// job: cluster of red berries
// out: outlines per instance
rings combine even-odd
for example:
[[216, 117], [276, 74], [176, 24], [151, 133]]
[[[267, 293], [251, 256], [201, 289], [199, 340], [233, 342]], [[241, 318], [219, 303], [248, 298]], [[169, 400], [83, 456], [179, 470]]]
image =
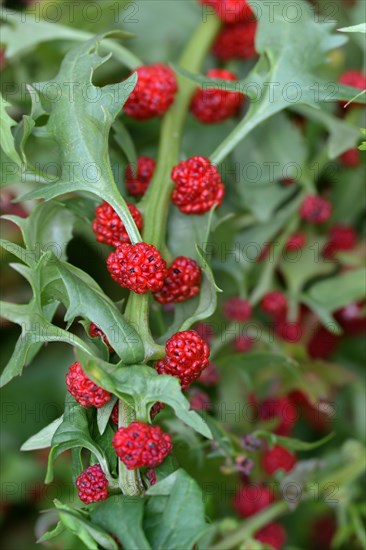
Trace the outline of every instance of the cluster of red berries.
[[165, 458], [172, 450], [171, 436], [163, 432], [159, 426], [154, 426], [139, 422], [133, 422], [127, 427], [122, 427], [118, 429], [113, 438], [112, 443], [118, 457], [126, 466], [129, 470], [137, 468], [146, 467], [154, 468], [162, 463]]
[[154, 294], [154, 297], [159, 303], [164, 304], [175, 302], [176, 303], [180, 303], [192, 298], [197, 295], [200, 289], [201, 277], [201, 269], [197, 263], [192, 259], [182, 256], [176, 258], [168, 270], [164, 280], [163, 285], [159, 291]]
[[261, 304], [261, 309], [269, 315], [273, 317], [282, 317], [286, 313], [287, 309], [287, 298], [282, 292], [278, 291], [271, 291], [266, 294], [262, 299]]
[[292, 234], [289, 238], [285, 246], [285, 250], [288, 252], [294, 252], [300, 250], [306, 245], [307, 239], [306, 234], [302, 232], [299, 232]]
[[124, 110], [127, 115], [138, 120], [146, 120], [158, 116], [162, 116], [169, 108], [173, 103], [177, 89], [177, 84], [174, 72], [169, 67], [159, 63], [154, 65], [137, 67], [136, 71], [138, 76], [138, 80], [136, 86], [128, 98], [124, 106]]
[[135, 167], [129, 164], [125, 170], [125, 182], [128, 193], [133, 196], [143, 196], [146, 192], [154, 173], [156, 165], [155, 160], [146, 156], [142, 156], [137, 159], [137, 166]]
[[253, 17], [253, 13], [249, 5], [246, 0], [200, 0], [201, 3], [205, 5], [210, 6], [221, 20], [226, 23], [235, 23], [245, 21]]
[[278, 397], [265, 399], [260, 405], [259, 410], [259, 418], [263, 420], [271, 420], [276, 419], [278, 422], [278, 426], [274, 429], [274, 433], [281, 436], [289, 436], [297, 420], [298, 416], [297, 411], [291, 399], [286, 396]]
[[212, 164], [208, 158], [201, 156], [195, 156], [179, 163], [172, 171], [171, 177], [175, 185], [172, 195], [172, 202], [185, 214], [193, 214], [200, 215], [209, 211], [212, 207], [221, 205], [224, 194], [224, 186], [217, 168]]
[[[124, 224], [116, 212], [107, 202], [104, 202], [96, 208], [94, 221], [92, 227], [98, 241], [112, 246], [116, 248], [123, 243], [130, 243], [130, 239]], [[133, 219], [139, 231], [142, 229], [143, 221], [141, 214], [137, 208], [132, 204], [127, 203], [128, 208]]]
[[82, 407], [90, 407], [101, 408], [110, 400], [111, 394], [107, 391], [97, 385], [86, 376], [79, 363], [75, 361], [69, 368], [66, 379], [67, 388], [69, 392]]
[[295, 454], [293, 454], [284, 447], [280, 445], [276, 445], [271, 449], [269, 449], [264, 452], [262, 456], [261, 463], [264, 470], [267, 474], [271, 476], [277, 472], [277, 471], [282, 470], [288, 473], [294, 468], [297, 459]]
[[254, 20], [247, 20], [247, 21], [229, 24], [223, 27], [218, 36], [213, 46], [213, 52], [218, 59], [225, 61], [233, 59], [251, 59], [257, 55], [255, 48], [255, 38], [257, 27], [257, 22]]
[[250, 302], [246, 299], [238, 297], [232, 297], [225, 302], [224, 307], [224, 313], [228, 320], [232, 321], [243, 322], [247, 321], [251, 316], [252, 312], [252, 308]]
[[94, 323], [90, 323], [88, 333], [89, 331], [89, 335], [93, 338], [101, 338], [105, 344], [108, 348], [110, 352], [114, 351], [107, 337], [103, 331]]
[[325, 246], [323, 250], [323, 256], [327, 258], [333, 258], [336, 253], [338, 252], [351, 250], [355, 247], [357, 239], [357, 235], [355, 231], [352, 227], [344, 225], [337, 225], [330, 229], [329, 239]]
[[[233, 91], [227, 91], [223, 85], [217, 87], [211, 86], [204, 89], [198, 88], [192, 99], [190, 110], [197, 119], [206, 124], [218, 123], [236, 115], [245, 98], [242, 93]], [[236, 75], [229, 70], [221, 69], [213, 69], [208, 71], [207, 76], [211, 78], [224, 80], [232, 82], [237, 80]]]
[[[361, 90], [366, 90], [366, 75], [360, 71], [356, 70], [350, 70], [345, 72], [340, 76], [339, 80], [340, 84], [348, 86]], [[350, 102], [349, 107], [357, 107], [364, 104], [361, 104], [355, 101], [351, 103]], [[343, 106], [347, 104], [347, 102], [342, 101], [339, 103]]]
[[308, 195], [304, 200], [300, 208], [300, 214], [301, 218], [305, 220], [314, 224], [321, 224], [325, 222], [330, 218], [332, 210], [332, 206], [330, 202], [323, 198], [319, 196], [315, 195]]
[[166, 357], [156, 362], [155, 367], [159, 374], [168, 374], [179, 378], [181, 383], [182, 389], [187, 389], [191, 383], [198, 379], [204, 369], [208, 366], [209, 362], [210, 349], [206, 342], [193, 330], [175, 333], [165, 344]]
[[108, 497], [108, 481], [99, 464], [90, 466], [80, 474], [76, 480], [76, 485], [78, 489], [78, 496], [83, 503], [88, 504], [104, 500]]

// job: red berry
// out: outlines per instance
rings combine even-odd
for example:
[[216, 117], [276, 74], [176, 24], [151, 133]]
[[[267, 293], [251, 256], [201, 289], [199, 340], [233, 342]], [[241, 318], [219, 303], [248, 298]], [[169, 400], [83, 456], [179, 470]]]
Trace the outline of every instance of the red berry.
[[200, 323], [195, 326], [194, 330], [198, 333], [200, 337], [208, 343], [212, 340], [215, 335], [214, 331], [211, 325], [210, 325], [206, 323]]
[[224, 313], [227, 318], [232, 321], [245, 322], [250, 318], [252, 311], [251, 305], [248, 300], [242, 298], [236, 297], [232, 297], [225, 302], [224, 307]]
[[256, 56], [255, 43], [255, 38], [257, 27], [257, 21], [248, 20], [248, 21], [236, 23], [224, 26], [220, 32], [213, 46], [213, 52], [219, 60], [243, 59], [249, 59]]
[[209, 362], [207, 366], [203, 371], [200, 376], [199, 379], [200, 384], [207, 386], [214, 386], [218, 384], [220, 378], [220, 374], [216, 367], [213, 363]]
[[359, 165], [361, 161], [361, 158], [359, 149], [355, 148], [351, 148], [340, 155], [339, 159], [341, 163], [342, 164], [347, 167], [355, 167]]
[[112, 443], [119, 458], [126, 466], [129, 470], [137, 468], [146, 467], [154, 468], [162, 463], [165, 458], [172, 450], [171, 436], [163, 432], [159, 426], [154, 426], [140, 422], [132, 422], [127, 428], [122, 427], [118, 429], [113, 438]]
[[107, 337], [103, 331], [94, 323], [90, 323], [89, 328], [89, 335], [93, 338], [102, 338], [105, 344], [108, 348], [110, 352], [114, 351]]
[[276, 317], [282, 316], [286, 313], [287, 309], [287, 298], [282, 292], [278, 291], [271, 291], [266, 294], [263, 298], [261, 302], [261, 306], [263, 310], [269, 315]]
[[244, 334], [243, 336], [240, 336], [234, 340], [234, 348], [237, 352], [241, 353], [245, 353], [250, 351], [252, 349], [253, 345], [253, 340]]
[[78, 495], [81, 501], [87, 504], [107, 499], [108, 495], [108, 481], [99, 464], [90, 466], [79, 475], [76, 480], [76, 485], [78, 489]]
[[208, 366], [210, 350], [208, 344], [193, 330], [175, 333], [167, 342], [165, 347], [166, 353], [165, 359], [157, 361], [155, 368], [159, 374], [168, 374], [176, 377], [180, 379], [182, 388], [187, 389], [191, 383], [198, 379], [203, 370]]
[[295, 343], [300, 341], [303, 334], [303, 330], [301, 322], [291, 322], [284, 319], [279, 318], [275, 324], [275, 332], [278, 337], [287, 342], [291, 343]]
[[272, 244], [270, 243], [266, 243], [262, 248], [257, 258], [256, 259], [257, 262], [262, 262], [266, 260], [269, 255], [271, 251]]
[[322, 326], [315, 332], [307, 345], [307, 350], [311, 358], [328, 359], [335, 351], [340, 341], [341, 337], [327, 330], [326, 328]]
[[162, 258], [159, 252], [153, 245], [144, 242], [135, 244], [122, 244], [114, 252], [110, 254], [107, 260], [107, 267], [112, 277], [121, 287], [126, 288], [139, 294], [143, 294], [149, 291], [156, 292], [162, 288], [164, 280], [167, 274], [166, 263]]
[[286, 472], [290, 472], [293, 468], [296, 463], [296, 456], [290, 452], [285, 448], [279, 445], [275, 445], [272, 449], [265, 451], [262, 457], [262, 466], [265, 471], [268, 475], [272, 475], [280, 469]]
[[[117, 247], [123, 243], [130, 243], [130, 239], [124, 224], [116, 212], [107, 202], [103, 202], [100, 206], [97, 207], [95, 212], [96, 216], [93, 223], [92, 227], [98, 241], [112, 246]], [[142, 230], [143, 220], [141, 214], [139, 211], [134, 205], [127, 203], [128, 208], [135, 222], [138, 229]]]
[[233, 501], [233, 506], [240, 516], [246, 518], [251, 516], [269, 506], [274, 500], [273, 492], [268, 488], [259, 484], [252, 484], [240, 488], [236, 494]]
[[[240, 107], [244, 100], [244, 96], [240, 92], [226, 91], [225, 85], [221, 84], [216, 87], [213, 85], [206, 88], [197, 88], [195, 95], [193, 96], [190, 109], [193, 115], [199, 120], [204, 123], [209, 124], [220, 122], [236, 115]], [[213, 69], [208, 71], [207, 76], [211, 78], [233, 81], [237, 80], [236, 75], [230, 71], [223, 69]]]
[[357, 235], [355, 231], [352, 227], [343, 225], [338, 225], [333, 227], [330, 231], [329, 239], [323, 250], [324, 257], [328, 258], [332, 258], [334, 254], [340, 251], [348, 251], [353, 249], [356, 244], [357, 239]]
[[199, 389], [196, 388], [191, 391], [189, 398], [191, 409], [196, 410], [201, 410], [206, 411], [212, 409], [212, 404], [210, 398], [208, 394]]
[[366, 330], [366, 325], [365, 304], [359, 303], [353, 303], [348, 305], [341, 309], [336, 312], [335, 317], [342, 327], [342, 328], [346, 334], [355, 335], [364, 333]]
[[212, 165], [209, 159], [201, 156], [195, 156], [179, 163], [172, 171], [171, 177], [175, 185], [172, 195], [172, 201], [183, 213], [201, 215], [208, 211], [215, 205], [218, 207], [221, 205], [224, 194], [224, 187], [219, 173], [216, 167]]
[[[359, 89], [360, 90], [365, 90], [366, 86], [366, 75], [360, 71], [356, 70], [350, 70], [345, 72], [340, 76], [339, 81], [341, 84]], [[349, 107], [364, 105], [356, 102], [349, 103]], [[340, 101], [341, 105], [344, 105], [348, 102]]]
[[280, 180], [281, 185], [285, 187], [291, 186], [295, 184], [296, 184], [296, 180], [290, 177], [287, 177]]
[[254, 538], [262, 543], [262, 544], [267, 545], [275, 550], [281, 550], [285, 544], [286, 538], [286, 534], [285, 530], [282, 525], [278, 523], [273, 522], [268, 524], [264, 527], [255, 533]]
[[292, 401], [287, 397], [279, 397], [275, 398], [270, 398], [263, 401], [259, 408], [259, 417], [263, 420], [270, 420], [277, 419], [279, 423], [277, 428], [273, 430], [275, 434], [282, 436], [289, 436], [297, 419], [297, 411]]
[[94, 406], [95, 408], [99, 408], [106, 404], [110, 399], [111, 395], [109, 392], [98, 386], [86, 376], [79, 363], [75, 361], [69, 368], [66, 378], [67, 389], [79, 404], [85, 407], [89, 407]]
[[288, 240], [285, 246], [286, 251], [290, 252], [295, 251], [302, 249], [305, 245], [307, 241], [306, 235], [301, 232], [297, 232], [299, 233], [294, 233]]
[[332, 208], [331, 203], [323, 198], [316, 195], [308, 195], [304, 200], [300, 208], [300, 216], [305, 220], [315, 224], [320, 224], [326, 222], [329, 218], [331, 214]]
[[130, 195], [136, 196], [140, 196], [144, 195], [150, 183], [154, 173], [156, 164], [154, 159], [146, 156], [142, 156], [137, 159], [137, 163], [136, 172], [134, 172], [133, 167], [130, 165], [127, 166], [125, 170], [125, 182], [127, 190]]
[[335, 517], [328, 515], [318, 517], [314, 523], [311, 527], [311, 536], [310, 547], [315, 550], [331, 550], [332, 546], [332, 542], [335, 535], [337, 531], [337, 522]]
[[111, 419], [114, 424], [118, 426], [119, 412], [119, 406], [118, 401], [117, 401], [112, 410], [111, 417]]
[[251, 9], [246, 0], [200, 0], [201, 4], [207, 5], [213, 8], [220, 19], [226, 23], [232, 23], [244, 21], [248, 19], [253, 17], [253, 13]]
[[178, 303], [183, 302], [192, 298], [197, 295], [200, 289], [201, 277], [201, 269], [197, 263], [192, 259], [182, 256], [176, 258], [169, 268], [162, 287], [158, 292], [154, 294], [154, 298], [160, 303], [165, 304], [173, 302]]
[[173, 102], [177, 88], [177, 84], [174, 72], [171, 68], [162, 64], [157, 64], [153, 65], [137, 67], [136, 71], [138, 76], [138, 80], [136, 86], [128, 98], [124, 106], [124, 110], [127, 115], [138, 120], [146, 120], [156, 116], [161, 116], [166, 112]]

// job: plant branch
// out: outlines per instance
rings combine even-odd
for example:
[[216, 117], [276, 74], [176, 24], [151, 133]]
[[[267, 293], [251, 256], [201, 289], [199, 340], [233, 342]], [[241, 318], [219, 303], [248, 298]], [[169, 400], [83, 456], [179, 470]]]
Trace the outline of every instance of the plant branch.
[[[119, 459], [119, 486], [124, 495], [135, 496], [141, 494], [144, 489], [140, 476], [139, 470], [128, 470], [123, 462]], [[119, 399], [118, 427], [128, 427], [130, 423], [135, 420], [135, 411], [123, 401]]]

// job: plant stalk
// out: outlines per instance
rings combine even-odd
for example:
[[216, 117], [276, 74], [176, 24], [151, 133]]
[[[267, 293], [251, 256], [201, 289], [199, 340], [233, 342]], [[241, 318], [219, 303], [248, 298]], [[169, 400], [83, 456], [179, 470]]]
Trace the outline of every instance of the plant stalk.
[[[119, 459], [119, 486], [123, 494], [130, 496], [136, 496], [141, 494], [144, 490], [139, 471], [138, 469], [132, 470], [128, 470], [123, 462]], [[130, 423], [136, 420], [135, 410], [122, 400], [119, 400], [118, 427], [128, 427]]]

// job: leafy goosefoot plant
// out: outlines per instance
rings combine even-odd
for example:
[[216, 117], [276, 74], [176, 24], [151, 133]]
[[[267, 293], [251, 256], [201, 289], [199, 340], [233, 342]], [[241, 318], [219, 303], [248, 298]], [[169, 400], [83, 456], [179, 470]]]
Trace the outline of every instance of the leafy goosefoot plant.
[[[197, 258], [204, 273], [199, 296], [177, 306], [173, 323], [158, 342], [152, 336], [149, 321], [149, 294], [130, 293], [124, 315], [89, 275], [66, 262], [64, 246], [58, 258], [46, 251], [50, 233], [57, 217], [60, 242], [65, 243], [71, 238], [71, 228], [79, 212], [72, 208], [73, 199], [54, 200], [68, 193], [78, 193], [86, 205], [90, 192], [111, 205], [124, 224], [133, 246], [143, 241], [126, 204], [115, 184], [108, 156], [108, 136], [113, 126], [128, 158], [134, 157], [128, 134], [115, 119], [136, 84], [136, 74], [122, 83], [100, 88], [91, 83], [94, 71], [109, 58], [99, 55], [99, 43], [105, 39], [124, 35], [108, 33], [79, 44], [66, 57], [55, 80], [31, 86], [33, 110], [13, 135], [11, 128], [16, 124], [6, 113], [4, 151], [15, 164], [27, 169], [29, 177], [36, 175], [25, 159], [24, 146], [30, 134], [55, 140], [61, 152], [61, 179], [49, 182], [43, 174], [42, 186], [29, 193], [26, 198], [44, 198], [49, 201], [39, 204], [27, 219], [6, 216], [22, 230], [24, 246], [3, 243], [22, 263], [12, 265], [30, 284], [34, 296], [27, 305], [3, 304], [3, 316], [22, 326], [22, 334], [1, 381], [6, 383], [31, 361], [45, 341], [65, 341], [75, 348], [76, 357], [88, 378], [112, 397], [101, 409], [86, 408], [67, 395], [64, 416], [25, 443], [23, 450], [51, 447], [46, 482], [52, 481], [54, 460], [67, 449], [72, 449], [74, 478], [85, 488], [93, 475], [97, 479], [104, 498], [107, 480], [110, 492], [117, 492], [85, 513], [55, 501], [61, 522], [41, 540], [49, 540], [66, 528], [72, 531], [89, 547], [118, 548], [110, 532], [127, 548], [191, 548], [209, 529], [206, 523], [200, 489], [191, 477], [168, 460], [157, 469], [157, 484], [150, 487], [143, 471], [127, 469], [110, 449], [114, 430], [108, 420], [118, 400], [118, 430], [125, 430], [137, 422], [149, 426], [151, 409], [158, 402], [171, 407], [179, 419], [206, 438], [214, 437], [221, 444], [219, 430], [212, 421], [209, 427], [198, 414], [191, 410], [177, 378], [157, 373], [151, 368], [153, 360], [164, 361], [164, 344], [171, 335], [189, 329], [192, 324], [211, 315], [216, 307], [216, 287], [203, 250], [197, 246]], [[144, 216], [143, 240], [161, 250], [164, 257], [169, 258], [165, 237], [172, 185], [170, 178], [172, 168], [178, 164], [183, 123], [199, 76], [193, 81], [178, 77], [179, 91], [172, 106], [162, 121], [160, 146], [155, 174], [140, 206]], [[314, 66], [324, 58], [324, 54], [343, 40], [330, 36], [330, 26], [317, 25], [310, 19], [302, 21], [301, 48], [310, 53], [307, 73], [294, 54], [288, 57], [287, 41], [296, 38], [299, 26], [286, 23], [277, 11], [275, 25], [268, 26], [264, 20], [259, 23], [258, 47], [261, 57], [251, 76], [259, 83], [269, 77], [284, 83], [290, 76], [302, 74], [306, 94], [303, 103], [309, 104], [309, 84]], [[259, 104], [252, 103], [248, 114], [211, 157], [220, 162], [262, 121], [288, 106], [279, 96], [272, 103], [266, 93]], [[188, 44], [179, 63], [179, 72], [189, 76], [200, 71], [202, 63], [221, 23], [213, 17], [199, 27]], [[280, 501], [217, 545], [221, 548], [232, 548], [287, 510], [287, 504]], [[106, 345], [88, 337], [81, 338], [69, 330], [74, 320], [79, 317], [96, 325], [103, 333], [116, 354], [109, 359]], [[304, 443], [260, 431], [258, 436], [294, 450], [311, 448]], [[251, 305], [255, 305], [268, 289], [271, 274], [267, 268], [250, 298]], [[55, 326], [52, 321], [60, 303], [66, 307], [66, 330]], [[119, 58], [132, 68], [140, 63], [118, 48]], [[355, 140], [354, 133], [349, 129], [347, 144], [331, 143], [331, 154]], [[81, 449], [89, 450], [92, 470], [84, 470]], [[215, 216], [212, 210], [204, 221], [207, 236]], [[293, 218], [298, 205], [294, 200], [283, 225]], [[66, 82], [77, 82], [71, 104]], [[42, 114], [48, 116], [47, 125], [36, 128], [35, 123]], [[347, 100], [354, 91], [341, 89], [340, 97]], [[305, 178], [302, 185], [313, 190], [314, 181]], [[95, 101], [87, 102], [83, 92], [86, 88]], [[50, 96], [48, 90], [61, 90], [61, 96]], [[84, 166], [90, 166], [93, 174], [85, 175]], [[288, 234], [281, 237], [281, 247], [286, 245]], [[319, 40], [314, 48], [312, 30]], [[131, 498], [143, 492], [147, 498]], [[269, 76], [263, 73], [263, 67], [269, 69]], [[271, 49], [266, 42], [277, 45]]]

